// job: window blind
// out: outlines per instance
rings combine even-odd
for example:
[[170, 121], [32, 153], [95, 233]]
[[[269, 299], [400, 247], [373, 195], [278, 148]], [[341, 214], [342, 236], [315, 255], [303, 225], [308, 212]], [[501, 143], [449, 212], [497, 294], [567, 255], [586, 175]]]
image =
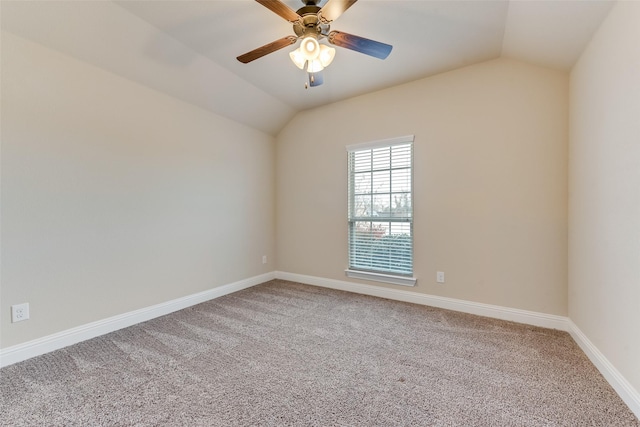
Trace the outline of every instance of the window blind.
[[348, 215], [349, 227], [349, 269], [406, 275], [411, 275], [413, 271], [413, 202], [412, 198], [413, 158], [413, 137], [403, 137], [391, 140], [352, 146], [348, 146], [349, 187], [348, 191], [349, 197]]

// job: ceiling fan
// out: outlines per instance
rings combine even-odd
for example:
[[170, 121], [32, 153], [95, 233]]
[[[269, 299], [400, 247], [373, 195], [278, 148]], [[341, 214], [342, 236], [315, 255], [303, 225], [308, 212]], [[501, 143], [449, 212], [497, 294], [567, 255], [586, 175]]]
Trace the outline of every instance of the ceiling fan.
[[317, 5], [323, 0], [302, 0], [304, 6], [295, 11], [280, 0], [255, 0], [259, 3], [286, 20], [293, 24], [294, 35], [287, 36], [246, 53], [237, 57], [239, 61], [245, 64], [293, 44], [302, 39], [301, 47], [290, 53], [291, 60], [301, 69], [306, 69], [309, 79], [308, 83], [313, 87], [323, 83], [322, 70], [332, 62], [336, 50], [318, 42], [326, 38], [330, 44], [352, 50], [384, 60], [391, 52], [392, 46], [387, 44], [339, 31], [330, 31], [330, 23], [336, 19], [358, 0], [329, 0], [321, 7]]

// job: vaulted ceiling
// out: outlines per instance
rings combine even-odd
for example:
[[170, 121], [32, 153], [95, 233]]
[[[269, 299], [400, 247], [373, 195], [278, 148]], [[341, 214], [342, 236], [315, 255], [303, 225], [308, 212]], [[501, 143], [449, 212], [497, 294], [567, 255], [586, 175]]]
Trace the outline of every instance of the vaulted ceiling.
[[[20, 1], [2, 0], [1, 5], [2, 29], [57, 50], [134, 81], [270, 134], [274, 135], [299, 111], [502, 56], [562, 70], [570, 69], [612, 6], [613, 1], [537, 0], [446, 0], [442, 1], [360, 0], [331, 24], [331, 28], [394, 45], [386, 61], [338, 47], [335, 61], [324, 71], [324, 85], [305, 89], [306, 74], [293, 65], [287, 54], [297, 46], [283, 49], [245, 65], [237, 61], [238, 55], [293, 33], [291, 24], [258, 3], [250, 0], [204, 1], [185, 0], [65, 1]], [[303, 5], [300, 0], [284, 0], [294, 11]]]

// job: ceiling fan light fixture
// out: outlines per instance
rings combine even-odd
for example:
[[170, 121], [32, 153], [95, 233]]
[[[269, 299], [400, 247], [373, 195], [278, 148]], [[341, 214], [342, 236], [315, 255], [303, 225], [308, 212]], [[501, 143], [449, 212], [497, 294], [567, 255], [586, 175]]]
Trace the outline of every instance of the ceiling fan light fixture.
[[327, 46], [325, 45], [320, 45], [319, 61], [320, 61], [323, 67], [325, 67], [329, 66], [332, 62], [335, 56], [335, 49]]
[[293, 63], [300, 69], [304, 69], [307, 60], [301, 50], [299, 48], [289, 53], [289, 55]]

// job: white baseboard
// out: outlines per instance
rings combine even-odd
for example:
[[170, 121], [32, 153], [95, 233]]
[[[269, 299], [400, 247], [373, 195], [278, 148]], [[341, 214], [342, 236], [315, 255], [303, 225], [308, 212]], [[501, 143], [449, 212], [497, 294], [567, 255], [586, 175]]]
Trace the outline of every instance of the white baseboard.
[[626, 379], [609, 361], [576, 325], [569, 319], [569, 332], [576, 342], [622, 399], [629, 407], [634, 414], [640, 419], [640, 394]]
[[86, 340], [165, 315], [188, 307], [266, 282], [275, 278], [275, 272], [270, 272], [194, 294], [112, 317], [87, 324], [0, 350], [0, 368]]
[[277, 279], [287, 280], [307, 284], [379, 297], [430, 306], [509, 321], [565, 331], [569, 331], [568, 318], [561, 316], [474, 302], [444, 297], [429, 295], [403, 289], [393, 289], [326, 278], [276, 271], [275, 274]]

